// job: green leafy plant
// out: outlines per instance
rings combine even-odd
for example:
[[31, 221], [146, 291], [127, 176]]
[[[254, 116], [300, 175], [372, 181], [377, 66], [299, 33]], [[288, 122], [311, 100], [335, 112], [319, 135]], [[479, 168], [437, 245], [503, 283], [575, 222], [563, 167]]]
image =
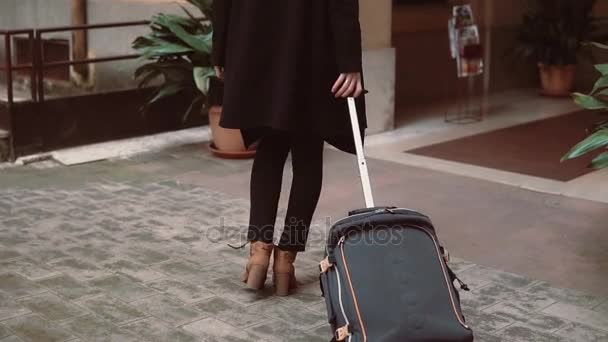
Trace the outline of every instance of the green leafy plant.
[[596, 28], [596, 20], [593, 16], [593, 8], [598, 0], [530, 0], [528, 11], [524, 16], [517, 39], [518, 43], [512, 52], [516, 55], [547, 65], [563, 65], [576, 64], [578, 54], [584, 42], [589, 41]]
[[212, 0], [186, 0], [200, 11], [203, 17], [197, 17], [186, 8], [181, 6], [186, 16], [181, 16], [169, 14], [157, 14], [151, 20], [149, 34], [136, 38], [132, 44], [133, 48], [141, 54], [141, 58], [145, 63], [135, 70], [134, 76], [139, 82], [139, 88], [147, 87], [160, 80], [161, 84], [142, 110], [147, 111], [150, 106], [163, 99], [179, 94], [186, 94], [191, 98], [191, 102], [184, 116], [184, 120], [193, 112], [198, 111], [207, 103], [211, 79], [216, 76], [211, 61], [211, 53], [213, 29], [210, 21], [212, 12]]
[[[597, 151], [601, 152], [592, 162], [592, 168], [604, 168], [608, 167], [608, 120], [594, 126], [591, 131], [592, 134], [586, 139], [574, 147], [562, 160], [573, 159]], [[578, 105], [589, 110], [601, 111], [605, 114], [608, 113], [608, 64], [599, 64], [594, 67], [600, 72], [601, 76], [597, 81], [590, 94], [574, 93], [573, 98]], [[594, 46], [603, 49], [608, 50], [608, 45], [596, 43], [590, 43]]]

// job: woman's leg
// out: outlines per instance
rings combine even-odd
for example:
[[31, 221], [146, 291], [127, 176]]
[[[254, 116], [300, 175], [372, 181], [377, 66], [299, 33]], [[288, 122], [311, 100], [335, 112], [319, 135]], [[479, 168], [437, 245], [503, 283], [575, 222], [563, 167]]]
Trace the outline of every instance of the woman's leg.
[[290, 195], [284, 230], [278, 247], [284, 251], [299, 252], [305, 250], [309, 231], [313, 215], [316, 209], [321, 192], [323, 175], [323, 156], [324, 140], [313, 135], [302, 135], [298, 134], [291, 137], [292, 167], [293, 165], [293, 180]]
[[273, 243], [274, 229], [281, 189], [284, 166], [290, 149], [290, 145], [289, 136], [285, 133], [271, 131], [262, 138], [258, 146], [251, 174], [250, 195], [250, 219], [248, 235], [248, 240], [254, 242]]
[[293, 179], [284, 230], [279, 245], [274, 251], [274, 259], [273, 276], [277, 296], [287, 296], [297, 285], [294, 264], [297, 252], [304, 251], [313, 215], [316, 208], [321, 191], [323, 172], [323, 152], [324, 140], [312, 136], [293, 135], [291, 139], [291, 146], [293, 170]]
[[242, 280], [247, 283], [247, 287], [254, 289], [260, 289], [264, 286], [272, 252], [274, 248], [273, 242], [274, 228], [281, 189], [283, 170], [290, 147], [288, 136], [275, 132], [270, 132], [262, 138], [258, 147], [252, 170], [251, 181], [251, 206], [248, 238], [251, 243], [250, 257]]

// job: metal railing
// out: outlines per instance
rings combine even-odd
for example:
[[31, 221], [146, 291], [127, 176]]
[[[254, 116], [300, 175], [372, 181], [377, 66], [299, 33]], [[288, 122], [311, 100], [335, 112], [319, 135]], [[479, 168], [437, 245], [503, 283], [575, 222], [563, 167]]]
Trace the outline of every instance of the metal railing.
[[44, 54], [41, 50], [43, 39], [43, 35], [48, 33], [69, 32], [87, 30], [117, 28], [149, 25], [150, 21], [138, 21], [98, 24], [44, 28], [35, 30], [35, 44], [38, 48], [38, 57], [40, 62], [37, 66], [38, 103], [43, 104], [45, 100], [43, 76], [45, 70], [56, 67], [60, 67], [99, 63], [126, 60], [139, 58], [140, 54], [127, 54], [104, 57], [72, 60], [64, 61], [46, 62], [44, 58]]
[[[34, 29], [6, 30], [0, 30], [0, 36], [4, 36], [5, 46], [5, 64], [0, 66], [0, 71], [4, 72], [6, 78], [7, 98], [7, 124], [9, 131], [9, 157], [12, 162], [16, 159], [14, 120], [14, 73], [17, 71], [30, 70], [30, 88], [31, 98], [35, 105], [39, 118], [42, 113], [45, 100], [44, 79], [44, 72], [52, 68], [135, 59], [141, 56], [137, 54], [127, 54], [94, 58], [47, 62], [45, 58], [43, 46], [45, 34], [63, 32], [117, 28], [150, 25], [150, 20], [97, 24], [74, 26], [53, 27]], [[13, 64], [13, 37], [27, 35], [32, 59], [31, 63], [23, 64]]]
[[7, 95], [7, 122], [9, 137], [9, 157], [11, 161], [15, 161], [14, 126], [13, 110], [14, 100], [13, 74], [15, 71], [26, 70], [30, 70], [31, 90], [32, 99], [36, 101], [37, 96], [36, 91], [37, 88], [33, 86], [36, 82], [36, 78], [35, 63], [14, 65], [12, 56], [13, 54], [13, 48], [12, 39], [14, 36], [27, 35], [30, 43], [30, 48], [32, 52], [36, 50], [35, 41], [35, 33], [33, 29], [25, 29], [21, 30], [0, 30], [0, 35], [4, 36], [5, 48], [5, 65], [0, 65], [0, 71], [5, 71]]

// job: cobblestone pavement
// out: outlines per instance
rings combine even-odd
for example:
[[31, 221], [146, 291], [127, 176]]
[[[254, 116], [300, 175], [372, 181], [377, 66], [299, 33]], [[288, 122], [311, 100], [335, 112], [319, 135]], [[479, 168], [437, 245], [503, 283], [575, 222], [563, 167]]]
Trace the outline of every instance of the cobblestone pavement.
[[[260, 293], [244, 290], [239, 280], [247, 252], [226, 247], [226, 242], [240, 242], [247, 219], [248, 202], [202, 187], [176, 183], [170, 174], [138, 173], [125, 169], [142, 161], [107, 162], [71, 168], [35, 169], [10, 169], [0, 176], [0, 342], [34, 341], [328, 341], [331, 335], [317, 281], [317, 262], [322, 256], [322, 223], [317, 226], [317, 238], [308, 252], [299, 256], [297, 263], [300, 287], [295, 295], [285, 298], [276, 298], [269, 287]], [[464, 308], [469, 322], [475, 329], [478, 341], [570, 341], [591, 342], [608, 341], [608, 301], [575, 291], [553, 287], [549, 284], [462, 261], [455, 260], [453, 267], [474, 291], [463, 294]]]

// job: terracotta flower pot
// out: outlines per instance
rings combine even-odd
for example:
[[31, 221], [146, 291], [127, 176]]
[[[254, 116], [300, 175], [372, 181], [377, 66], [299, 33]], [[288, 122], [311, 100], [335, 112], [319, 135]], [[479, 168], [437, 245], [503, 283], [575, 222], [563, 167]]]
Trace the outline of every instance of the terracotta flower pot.
[[574, 85], [576, 70], [576, 65], [547, 65], [540, 63], [539, 68], [542, 87], [542, 94], [546, 96], [566, 97], [570, 95]]
[[252, 158], [255, 154], [255, 149], [246, 149], [241, 132], [237, 129], [227, 129], [220, 126], [220, 121], [222, 110], [222, 106], [212, 106], [209, 111], [209, 124], [212, 132], [213, 142], [210, 146], [211, 151], [217, 156], [225, 158], [239, 159], [242, 158]]

